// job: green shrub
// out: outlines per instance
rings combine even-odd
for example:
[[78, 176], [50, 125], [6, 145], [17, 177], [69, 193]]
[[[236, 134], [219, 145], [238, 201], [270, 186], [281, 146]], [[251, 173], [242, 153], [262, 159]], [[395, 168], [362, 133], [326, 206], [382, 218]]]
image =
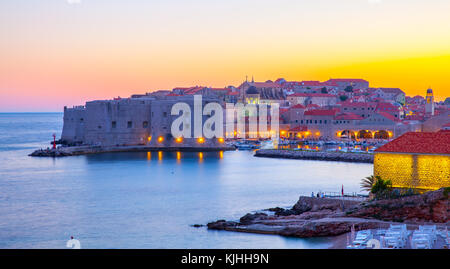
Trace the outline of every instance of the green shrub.
[[392, 184], [391, 180], [385, 180], [378, 176], [376, 176], [376, 180], [371, 189], [371, 192], [376, 195], [383, 192], [390, 191], [392, 188]]

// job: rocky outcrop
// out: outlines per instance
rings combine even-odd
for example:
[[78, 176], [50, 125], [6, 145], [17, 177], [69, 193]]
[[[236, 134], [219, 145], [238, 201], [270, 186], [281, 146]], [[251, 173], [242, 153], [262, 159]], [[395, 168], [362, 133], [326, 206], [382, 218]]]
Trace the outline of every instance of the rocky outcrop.
[[280, 235], [288, 236], [303, 237], [311, 237], [334, 236], [339, 235], [351, 231], [351, 227], [354, 226], [356, 230], [360, 230], [373, 229], [383, 227], [387, 227], [390, 225], [388, 223], [358, 218], [322, 218], [322, 219], [310, 221], [305, 222], [303, 225], [293, 226], [289, 226], [279, 232]]
[[280, 158], [293, 159], [315, 160], [332, 161], [349, 162], [364, 163], [373, 163], [374, 158], [373, 154], [361, 153], [354, 153], [332, 152], [328, 152], [302, 151], [286, 150], [266, 149], [262, 149], [255, 152], [257, 153], [253, 156], [258, 157]]
[[29, 156], [36, 157], [61, 157], [70, 156], [73, 154], [57, 149], [39, 149], [30, 154], [29, 155]]
[[348, 216], [357, 217], [372, 218], [389, 221], [396, 221], [401, 222], [409, 220], [416, 221], [430, 221], [438, 223], [445, 223], [449, 220], [450, 212], [450, 204], [448, 196], [448, 189], [443, 188], [439, 190], [425, 193], [421, 195], [416, 195], [404, 197], [396, 199], [382, 200], [376, 200], [362, 204], [347, 213]]
[[323, 198], [305, 197], [301, 196], [295, 205], [293, 206], [292, 211], [296, 212], [297, 214], [301, 214], [305, 212], [312, 211], [316, 211], [329, 210], [334, 211], [341, 210], [345, 210], [345, 208], [350, 208], [355, 206], [359, 204], [358, 201]]
[[352, 225], [357, 230], [380, 228], [386, 228], [393, 222], [407, 222], [411, 224], [419, 224], [424, 222], [447, 223], [449, 214], [449, 201], [448, 196], [449, 188], [418, 195], [410, 196], [397, 199], [383, 200], [364, 202], [349, 201], [337, 199], [305, 197], [300, 197], [297, 203], [290, 209], [277, 208], [267, 209], [275, 214], [273, 215], [262, 213], [245, 214], [238, 222], [221, 220], [207, 224], [208, 229], [271, 234], [301, 237], [334, 236], [350, 232]]

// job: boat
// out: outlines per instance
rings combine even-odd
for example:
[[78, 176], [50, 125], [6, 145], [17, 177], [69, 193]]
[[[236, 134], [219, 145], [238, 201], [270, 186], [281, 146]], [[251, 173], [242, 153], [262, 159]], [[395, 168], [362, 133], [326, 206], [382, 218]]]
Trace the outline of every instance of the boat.
[[258, 145], [254, 143], [247, 141], [243, 140], [245, 141], [240, 141], [235, 143], [235, 147], [239, 150], [251, 150], [260, 148], [260, 145]]

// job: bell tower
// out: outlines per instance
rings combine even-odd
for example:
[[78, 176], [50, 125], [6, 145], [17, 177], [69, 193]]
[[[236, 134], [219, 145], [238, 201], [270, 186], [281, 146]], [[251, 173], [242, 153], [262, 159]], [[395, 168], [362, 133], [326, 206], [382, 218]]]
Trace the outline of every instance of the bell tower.
[[427, 91], [426, 98], [425, 110], [426, 114], [434, 115], [434, 100], [433, 91], [432, 89], [428, 89]]

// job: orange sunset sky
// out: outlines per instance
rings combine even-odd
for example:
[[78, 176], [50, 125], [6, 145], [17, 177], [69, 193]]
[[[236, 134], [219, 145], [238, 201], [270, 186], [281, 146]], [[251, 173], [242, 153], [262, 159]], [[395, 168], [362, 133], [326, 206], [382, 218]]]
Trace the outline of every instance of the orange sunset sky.
[[0, 8], [0, 112], [17, 111], [62, 111], [63, 107], [84, 104], [86, 100], [103, 99], [182, 86], [200, 85], [219, 87], [230, 85], [238, 86], [248, 76], [254, 76], [256, 81], [274, 80], [281, 77], [290, 80], [326, 80], [330, 78], [364, 78], [374, 87], [399, 87], [409, 95], [425, 94], [427, 88], [432, 86], [438, 101], [450, 96], [450, 0], [414, 0], [275, 0], [167, 0], [163, 1], [141, 0], [1, 0]]

